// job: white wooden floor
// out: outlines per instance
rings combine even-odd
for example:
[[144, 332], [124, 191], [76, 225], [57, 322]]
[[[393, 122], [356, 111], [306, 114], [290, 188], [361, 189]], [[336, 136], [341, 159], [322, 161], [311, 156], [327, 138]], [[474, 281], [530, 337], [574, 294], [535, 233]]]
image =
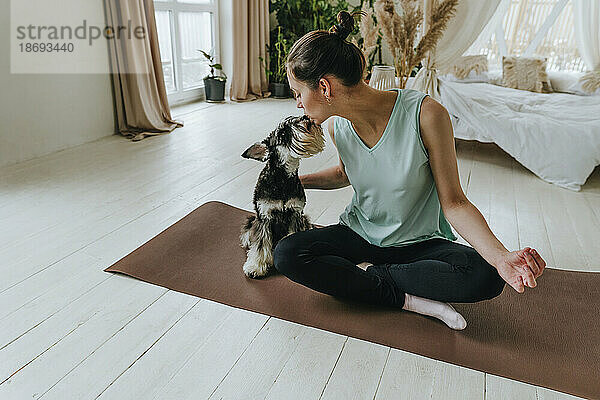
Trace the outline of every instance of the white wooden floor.
[[[185, 127], [168, 134], [134, 143], [116, 135], [0, 170], [0, 399], [368, 399], [557, 399], [574, 397], [386, 347], [201, 299], [102, 271], [208, 200], [219, 200], [250, 210], [253, 186], [263, 164], [239, 157], [248, 145], [265, 137], [283, 116], [300, 113], [292, 100], [268, 99], [246, 103], [194, 104], [174, 109], [174, 115], [185, 122]], [[573, 270], [598, 270], [600, 254], [600, 172], [598, 168], [579, 194], [542, 182], [494, 145], [457, 141], [461, 182], [470, 200], [478, 207], [502, 242], [511, 250], [530, 245], [538, 249], [550, 267]], [[317, 224], [333, 224], [352, 196], [351, 186], [340, 190], [307, 190], [307, 212]], [[337, 154], [329, 138], [325, 152], [302, 163], [301, 175], [337, 164]]]

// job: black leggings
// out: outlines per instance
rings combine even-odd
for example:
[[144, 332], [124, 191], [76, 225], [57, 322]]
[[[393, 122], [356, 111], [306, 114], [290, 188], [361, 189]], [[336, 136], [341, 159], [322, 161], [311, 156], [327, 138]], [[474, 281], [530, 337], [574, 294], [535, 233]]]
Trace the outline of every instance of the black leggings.
[[[487, 262], [471, 247], [444, 239], [435, 238], [401, 247], [379, 247], [368, 242], [350, 228], [339, 223], [334, 225], [294, 233], [279, 241], [274, 250], [274, 264], [276, 269], [293, 281], [325, 294], [373, 304], [403, 307], [406, 293], [443, 302], [466, 302], [470, 303], [493, 298], [502, 293], [505, 283], [494, 267]], [[365, 271], [356, 265], [365, 261], [374, 264]]]

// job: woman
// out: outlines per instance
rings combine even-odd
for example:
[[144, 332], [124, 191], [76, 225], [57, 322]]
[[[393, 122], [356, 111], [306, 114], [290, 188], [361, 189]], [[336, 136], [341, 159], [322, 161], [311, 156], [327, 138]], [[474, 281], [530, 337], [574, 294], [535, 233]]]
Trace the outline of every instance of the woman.
[[[363, 81], [365, 62], [364, 54], [353, 44], [345, 40], [354, 27], [354, 18], [343, 10], [337, 15], [338, 23], [328, 31], [313, 31], [300, 38], [291, 48], [286, 64], [289, 83], [299, 107], [318, 125], [331, 117], [328, 130], [340, 156], [340, 164], [317, 173], [299, 176], [304, 188], [334, 189], [352, 185], [355, 193], [352, 201], [341, 215], [337, 224], [292, 234], [281, 240], [274, 250], [274, 267], [291, 280], [323, 293], [373, 304], [384, 304], [439, 318], [453, 329], [465, 329], [466, 321], [448, 302], [475, 302], [499, 296], [506, 282], [519, 293], [524, 293], [524, 287], [534, 287], [546, 264], [536, 250], [528, 247], [511, 253], [495, 237], [481, 214], [461, 191], [451, 124], [446, 108], [425, 94], [412, 90], [379, 91], [370, 87]], [[457, 243], [449, 222], [472, 247]]]

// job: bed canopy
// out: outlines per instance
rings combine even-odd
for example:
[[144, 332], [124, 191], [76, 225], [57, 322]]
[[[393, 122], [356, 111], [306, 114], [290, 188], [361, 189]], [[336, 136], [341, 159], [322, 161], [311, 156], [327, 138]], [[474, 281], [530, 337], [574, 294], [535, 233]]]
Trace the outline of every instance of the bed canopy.
[[[508, 55], [509, 48], [505, 39], [506, 35], [502, 25], [504, 18], [515, 0], [459, 0], [455, 16], [448, 26], [434, 51], [430, 52], [422, 62], [423, 66], [419, 71], [411, 88], [425, 92], [439, 100], [438, 71], [454, 63], [462, 55], [475, 44], [487, 42], [491, 36], [495, 34], [499, 55]], [[551, 10], [520, 55], [532, 56], [567, 5], [572, 6], [576, 42], [578, 51], [585, 63], [587, 70], [592, 71], [600, 70], [600, 0], [546, 0], [541, 2], [546, 6], [552, 6]], [[424, 18], [424, 30], [426, 30], [435, 0], [423, 0]], [[518, 18], [525, 18], [523, 11], [532, 0], [520, 0]]]

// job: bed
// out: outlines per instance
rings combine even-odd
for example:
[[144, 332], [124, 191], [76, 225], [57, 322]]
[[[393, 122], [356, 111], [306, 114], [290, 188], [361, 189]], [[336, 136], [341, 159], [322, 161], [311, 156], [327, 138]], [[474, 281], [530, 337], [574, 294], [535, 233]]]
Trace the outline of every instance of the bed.
[[570, 190], [579, 191], [596, 166], [600, 164], [600, 96], [584, 96], [562, 93], [543, 94], [503, 87], [488, 83], [467, 83], [453, 82], [441, 79], [439, 83], [441, 102], [447, 109], [451, 116], [455, 137], [467, 140], [476, 140], [482, 142], [493, 142], [542, 179], [548, 182]]

